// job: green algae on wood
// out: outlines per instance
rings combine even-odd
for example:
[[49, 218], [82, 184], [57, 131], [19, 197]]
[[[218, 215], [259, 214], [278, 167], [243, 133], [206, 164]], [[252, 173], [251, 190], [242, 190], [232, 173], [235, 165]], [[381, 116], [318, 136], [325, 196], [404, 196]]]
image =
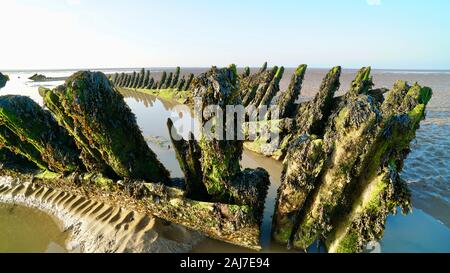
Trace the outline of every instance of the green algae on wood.
[[176, 87], [177, 91], [183, 91], [185, 87], [186, 81], [186, 80], [185, 76], [182, 76], [182, 77], [179, 81]]
[[7, 81], [9, 81], [10, 80], [8, 75], [4, 75], [4, 74], [0, 72], [0, 88], [2, 88], [6, 85]]
[[193, 135], [190, 136], [190, 140], [185, 140], [180, 136], [177, 133], [172, 120], [169, 119], [167, 123], [172, 142], [174, 147], [177, 159], [185, 177], [185, 181], [187, 196], [196, 200], [208, 200], [208, 193], [203, 181], [203, 176], [201, 162], [200, 163], [201, 155], [201, 149], [195, 140]]
[[109, 176], [114, 176], [116, 175], [112, 169], [102, 157], [101, 151], [93, 147], [88, 139], [82, 131], [78, 130], [74, 119], [73, 119], [67, 114], [66, 114], [60, 98], [60, 93], [52, 91], [42, 87], [38, 89], [40, 94], [44, 99], [45, 105], [53, 114], [58, 123], [63, 126], [76, 141], [77, 145], [81, 151], [80, 157], [84, 163], [87, 170], [91, 172], [99, 172]]
[[184, 89], [184, 91], [188, 91], [191, 87], [192, 82], [194, 78], [194, 74], [192, 73], [190, 73], [186, 82]]
[[305, 104], [300, 105], [296, 115], [296, 127], [297, 135], [308, 134], [323, 135], [323, 130], [330, 114], [334, 96], [340, 86], [341, 67], [337, 66], [330, 70], [323, 80], [318, 93], [313, 100]]
[[255, 95], [253, 99], [249, 104], [249, 105], [253, 105], [256, 107], [258, 107], [266, 94], [269, 88], [279, 69], [276, 65], [275, 67], [268, 71], [263, 72], [261, 76], [261, 79], [256, 90]]
[[181, 70], [180, 67], [177, 67], [173, 77], [173, 79], [170, 85], [170, 88], [175, 89], [177, 89], [179, 81], [180, 75]]
[[141, 213], [146, 213], [173, 223], [182, 225], [190, 229], [198, 231], [211, 238], [239, 246], [255, 250], [261, 250], [260, 241], [260, 221], [254, 217], [253, 210], [248, 206], [232, 205], [223, 203], [198, 201], [186, 198], [186, 192], [178, 188], [156, 183], [149, 183], [139, 180], [116, 181], [95, 173], [75, 173], [68, 175], [62, 175], [49, 172], [31, 172], [17, 171], [11, 168], [0, 168], [0, 176], [12, 177], [21, 181], [32, 181], [32, 187], [44, 187], [54, 190], [58, 190], [68, 194], [72, 194], [105, 203], [113, 203], [119, 207]]
[[148, 69], [145, 73], [144, 81], [142, 82], [141, 86], [138, 87], [140, 88], [146, 88], [149, 84], [150, 80], [150, 76], [151, 74], [149, 70]]
[[[204, 182], [210, 195], [220, 197], [227, 194], [227, 186], [231, 178], [240, 172], [240, 161], [242, 156], [243, 146], [243, 142], [238, 140], [226, 140], [225, 130], [222, 135], [214, 137], [202, 134], [199, 143], [202, 153], [202, 169], [204, 177]], [[195, 78], [193, 84], [194, 97], [202, 98], [202, 104], [199, 110], [203, 112], [207, 106], [214, 105], [224, 110], [227, 105], [238, 105], [240, 101], [239, 91], [237, 87], [237, 74], [231, 69], [226, 68], [220, 69], [214, 67], [206, 73], [200, 75]], [[201, 124], [206, 124], [209, 120], [202, 116]], [[236, 135], [240, 128], [235, 128]], [[226, 119], [221, 125], [225, 127]], [[218, 134], [221, 132], [214, 132]], [[219, 138], [224, 140], [217, 140]]]
[[[165, 182], [169, 180], [169, 173], [159, 161], [156, 156], [147, 145], [138, 126], [134, 115], [126, 104], [121, 94], [112, 87], [103, 73], [82, 71], [75, 74], [68, 79], [65, 84], [53, 90], [49, 90], [44, 98], [46, 105], [64, 125], [70, 124], [69, 132], [71, 131], [80, 149], [84, 150], [86, 154], [92, 155], [91, 159], [102, 166], [104, 163], [112, 169], [117, 176], [141, 179], [158, 182]], [[91, 161], [85, 160], [85, 165], [90, 165]], [[95, 155], [101, 155], [100, 159]]]
[[172, 87], [171, 88], [173, 77], [173, 72], [170, 72], [169, 75], [166, 80], [163, 86], [162, 85], [162, 89], [171, 89]]
[[157, 89], [162, 89], [165, 84], [167, 77], [167, 72], [165, 71], [163, 71], [161, 78], [157, 87]]
[[309, 197], [311, 200], [308, 205], [302, 208], [304, 211], [299, 222], [299, 227], [293, 239], [294, 246], [301, 249], [306, 249], [318, 239], [329, 231], [330, 227], [330, 218], [334, 212], [334, 208], [344, 199], [344, 192], [347, 186], [351, 182], [350, 178], [359, 166], [361, 153], [370, 145], [373, 140], [372, 132], [376, 129], [380, 117], [376, 105], [373, 105], [370, 97], [359, 97], [349, 102], [335, 117], [331, 123], [324, 137], [325, 148], [329, 154], [329, 158], [328, 162], [324, 168], [321, 177], [321, 181], [317, 184], [316, 189], [313, 194]]
[[267, 70], [268, 64], [269, 63], [265, 62], [260, 69], [258, 73], [263, 73]]
[[277, 105], [280, 113], [280, 118], [293, 118], [296, 112], [296, 102], [299, 98], [301, 91], [302, 86], [307, 69], [307, 65], [300, 65], [295, 71], [292, 77], [288, 88], [282, 95]]
[[261, 100], [260, 104], [259, 102], [259, 107], [263, 107], [264, 106], [268, 107], [271, 104], [272, 100], [275, 96], [280, 90], [280, 82], [284, 74], [284, 67], [280, 67], [277, 71], [265, 94]]
[[295, 123], [293, 119], [285, 118], [287, 119], [273, 119], [244, 123], [244, 131], [247, 141], [243, 144], [246, 149], [268, 157], [272, 157], [276, 160], [281, 160], [284, 156], [285, 152], [290, 144], [293, 136], [292, 133], [295, 129], [294, 124]]
[[[240, 161], [242, 157], [243, 149], [243, 141], [238, 139], [238, 131], [242, 129], [234, 123], [234, 132], [233, 139], [227, 139], [227, 132], [223, 131], [223, 135], [217, 135], [221, 132], [216, 130], [216, 136], [212, 137], [202, 133], [198, 142], [201, 153], [200, 163], [202, 167], [203, 182], [210, 196], [214, 200], [240, 205], [249, 205], [253, 211], [256, 219], [261, 219], [265, 199], [270, 182], [269, 177], [266, 171], [261, 169], [253, 170], [241, 170]], [[209, 71], [196, 77], [193, 83], [193, 88], [194, 96], [202, 99], [201, 111], [210, 106], [214, 106], [218, 107], [225, 113], [227, 106], [234, 105], [239, 105], [241, 101], [238, 85], [238, 77], [235, 65], [233, 65], [228, 68], [219, 69], [214, 67]], [[200, 121], [204, 125], [211, 120], [204, 115]], [[222, 124], [225, 128], [228, 122], [225, 117]]]
[[43, 159], [39, 150], [34, 146], [30, 143], [26, 141], [22, 141], [18, 136], [7, 127], [3, 125], [0, 125], [0, 147], [3, 147], [2, 150], [6, 149], [18, 156], [21, 156], [28, 159], [29, 161], [34, 163], [37, 166], [42, 169], [49, 169], [48, 165]]
[[[297, 88], [294, 83], [290, 88], [295, 89], [286, 91], [290, 95], [292, 91], [293, 96], [288, 95], [286, 99], [281, 101], [283, 107], [291, 106], [291, 110], [289, 115], [293, 115], [296, 120], [294, 125], [289, 128], [285, 128], [279, 132], [280, 146], [276, 149], [272, 149], [272, 151], [264, 155], [272, 156], [278, 160], [285, 158], [289, 148], [289, 143], [294, 141], [305, 134], [322, 136], [324, 127], [328, 120], [333, 106], [335, 92], [339, 89], [340, 84], [339, 80], [342, 68], [338, 67], [331, 69], [324, 79], [318, 92], [314, 99], [306, 103], [298, 105], [296, 110], [292, 110], [295, 106], [294, 96], [300, 93], [301, 83], [306, 69], [305, 65], [298, 67], [293, 83], [296, 80]], [[257, 152], [263, 150], [262, 147], [268, 144], [263, 138], [257, 138], [254, 143], [246, 144], [246, 147], [251, 146], [258, 148], [253, 150]]]
[[425, 117], [425, 109], [432, 95], [431, 89], [414, 84], [412, 88], [404, 82], [399, 81], [388, 94], [385, 102], [382, 106], [384, 119], [383, 124], [377, 132], [375, 143], [370, 148], [363, 162], [365, 171], [356, 180], [353, 187], [348, 190], [349, 206], [340, 209], [347, 212], [337, 218], [333, 232], [328, 237], [326, 242], [329, 252], [359, 252], [368, 242], [382, 239], [386, 217], [391, 213], [396, 213], [399, 206], [405, 214], [412, 209], [411, 196], [408, 187], [399, 174], [403, 167], [403, 162], [410, 151], [410, 142], [414, 139], [420, 123]]
[[[348, 94], [332, 101], [340, 107], [332, 106], [329, 123], [319, 138], [313, 137], [326, 150], [321, 150], [322, 161], [297, 159], [314, 171], [312, 178], [308, 178], [309, 171], [294, 171], [299, 168], [286, 167], [300, 164], [290, 158], [295, 150], [305, 157], [310, 154], [292, 144], [286, 160], [274, 218], [273, 231], [274, 240], [281, 243], [288, 243], [297, 248], [306, 249], [317, 240], [324, 242], [330, 252], [360, 252], [368, 242], [382, 239], [387, 216], [391, 213], [395, 213], [398, 206], [405, 214], [411, 207], [411, 196], [407, 186], [399, 174], [403, 166], [403, 162], [410, 150], [410, 142], [414, 139], [421, 120], [425, 117], [425, 108], [432, 95], [431, 89], [414, 84], [412, 87], [401, 81], [397, 82], [384, 100], [385, 89], [370, 89], [373, 85], [370, 75], [370, 68], [363, 68], [357, 75]], [[286, 174], [288, 170], [293, 170], [290, 175], [300, 175], [286, 184]], [[302, 188], [290, 186], [307, 181]]]
[[58, 172], [71, 172], [81, 168], [82, 170], [82, 165], [79, 159], [79, 153], [72, 138], [68, 134], [66, 130], [59, 125], [48, 111], [44, 110], [36, 103], [28, 97], [8, 95], [0, 97], [0, 112], [1, 142], [13, 151], [18, 153], [28, 158], [42, 168], [49, 169]]
[[31, 173], [38, 169], [39, 167], [27, 158], [23, 156], [20, 154], [12, 152], [9, 148], [0, 148], [0, 169], [9, 169], [16, 172], [29, 173]]
[[[192, 104], [193, 102], [193, 96], [192, 92], [188, 91], [180, 91], [176, 89], [136, 89], [135, 91], [155, 96], [164, 100], [173, 101], [177, 102], [181, 104]], [[121, 90], [120, 86], [118, 89]]]
[[245, 67], [243, 73], [241, 74], [241, 78], [245, 78], [249, 76], [250, 76], [251, 72], [251, 71], [249, 67]]
[[272, 232], [274, 240], [279, 243], [288, 244], [294, 231], [294, 226], [298, 219], [300, 210], [305, 204], [307, 198], [316, 185], [317, 179], [321, 172], [326, 159], [323, 140], [315, 138], [314, 136], [303, 135], [294, 142], [291, 146], [290, 152], [285, 160], [281, 181], [281, 185], [278, 191], [278, 195], [273, 220], [273, 225]]

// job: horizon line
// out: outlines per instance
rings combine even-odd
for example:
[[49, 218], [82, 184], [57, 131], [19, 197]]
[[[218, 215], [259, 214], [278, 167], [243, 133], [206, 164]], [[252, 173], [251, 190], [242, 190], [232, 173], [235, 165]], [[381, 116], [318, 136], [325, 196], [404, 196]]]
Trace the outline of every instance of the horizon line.
[[[96, 67], [74, 68], [29, 68], [7, 69], [0, 69], [0, 72], [23, 72], [46, 71], [71, 71], [108, 70], [132, 70], [134, 69], [139, 70], [143, 68], [146, 69], [173, 69], [179, 67], [182, 69], [209, 69], [214, 66], [147, 66], [145, 67]], [[372, 70], [379, 70], [402, 71], [422, 71], [445, 72], [450, 71], [450, 69], [416, 68], [386, 68], [372, 67]], [[335, 66], [326, 67], [318, 66], [308, 66], [308, 69], [330, 69]], [[342, 66], [342, 70], [358, 70], [365, 66], [357, 67], [346, 67]], [[289, 69], [295, 69], [299, 66], [284, 66], [284, 68]], [[262, 66], [249, 66], [250, 69], [258, 69]], [[236, 67], [240, 70], [248, 66], [240, 66]], [[270, 65], [267, 67], [272, 68], [278, 65]], [[227, 67], [225, 66], [216, 66], [219, 67]]]

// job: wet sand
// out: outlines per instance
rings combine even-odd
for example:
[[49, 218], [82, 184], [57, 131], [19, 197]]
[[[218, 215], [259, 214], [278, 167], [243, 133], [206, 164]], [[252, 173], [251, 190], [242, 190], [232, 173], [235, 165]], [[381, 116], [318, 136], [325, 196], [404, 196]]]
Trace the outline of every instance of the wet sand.
[[[62, 251], [89, 253], [183, 253], [191, 251], [194, 245], [204, 237], [197, 232], [189, 231], [185, 228], [178, 225], [168, 223], [150, 215], [132, 211], [119, 207], [114, 204], [99, 200], [92, 196], [88, 198], [55, 189], [44, 187], [6, 177], [0, 177], [0, 204], [10, 204], [6, 208], [13, 208], [6, 211], [0, 207], [0, 231], [4, 231], [0, 236], [0, 251], [17, 252], [33, 252], [56, 251], [51, 248], [53, 242], [57, 243]], [[32, 209], [27, 210], [14, 208], [14, 205], [21, 205]], [[58, 227], [55, 223], [49, 215], [58, 220]], [[41, 248], [48, 244], [46, 249]], [[37, 224], [43, 224], [37, 228]]]

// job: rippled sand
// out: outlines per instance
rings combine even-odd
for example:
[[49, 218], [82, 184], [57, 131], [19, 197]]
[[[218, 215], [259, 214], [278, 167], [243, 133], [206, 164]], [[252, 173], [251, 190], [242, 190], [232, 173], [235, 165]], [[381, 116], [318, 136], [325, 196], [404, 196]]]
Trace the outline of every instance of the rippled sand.
[[[0, 209], [0, 218], [3, 222], [0, 226], [0, 252], [4, 251], [15, 252], [19, 251], [30, 252], [41, 252], [48, 251], [53, 252], [51, 243], [55, 242], [70, 252], [103, 253], [121, 253], [125, 252], [138, 253], [165, 253], [190, 252], [192, 248], [202, 237], [199, 233], [190, 231], [183, 227], [165, 222], [150, 215], [132, 211], [98, 200], [93, 197], [80, 196], [27, 182], [15, 180], [9, 177], [0, 177], [0, 203], [13, 205], [17, 204], [33, 208], [46, 213], [38, 213], [34, 210], [13, 209], [5, 214]], [[61, 222], [63, 231], [61, 233], [55, 223], [51, 221], [48, 215], [52, 215]], [[41, 249], [47, 243], [47, 249]], [[18, 225], [22, 230], [15, 229]]]

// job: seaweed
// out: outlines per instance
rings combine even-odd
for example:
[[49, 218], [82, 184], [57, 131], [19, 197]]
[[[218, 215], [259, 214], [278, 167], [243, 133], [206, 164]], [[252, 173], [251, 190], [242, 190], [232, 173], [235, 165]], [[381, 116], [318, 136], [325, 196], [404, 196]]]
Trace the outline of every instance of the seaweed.
[[103, 73], [82, 71], [75, 74], [68, 79], [64, 85], [52, 90], [47, 91], [44, 98], [45, 104], [61, 124], [65, 126], [76, 142], [82, 152], [83, 162], [90, 171], [99, 171], [108, 175], [140, 179], [156, 182], [167, 182], [169, 178], [169, 173], [159, 161], [156, 156], [147, 145], [138, 126], [134, 115], [123, 99], [122, 95], [112, 87]]

